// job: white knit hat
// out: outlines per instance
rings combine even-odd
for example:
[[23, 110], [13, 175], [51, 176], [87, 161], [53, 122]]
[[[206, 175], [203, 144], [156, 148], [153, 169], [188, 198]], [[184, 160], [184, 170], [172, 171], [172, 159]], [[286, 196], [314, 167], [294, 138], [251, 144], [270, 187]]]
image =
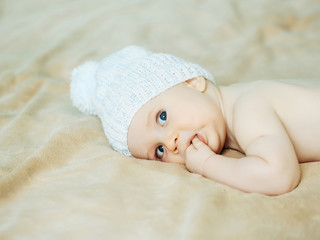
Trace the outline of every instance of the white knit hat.
[[137, 111], [148, 101], [162, 92], [175, 85], [198, 76], [202, 76], [205, 78], [214, 82], [214, 79], [210, 73], [196, 64], [185, 62], [184, 60], [168, 54], [158, 53], [154, 53], [141, 47], [133, 46], [128, 46], [98, 62], [89, 61], [79, 66], [72, 71], [71, 82], [71, 98], [75, 107], [87, 114], [98, 115], [102, 122], [105, 133], [110, 143], [115, 150], [127, 156], [131, 156], [127, 143], [127, 134], [131, 120]]

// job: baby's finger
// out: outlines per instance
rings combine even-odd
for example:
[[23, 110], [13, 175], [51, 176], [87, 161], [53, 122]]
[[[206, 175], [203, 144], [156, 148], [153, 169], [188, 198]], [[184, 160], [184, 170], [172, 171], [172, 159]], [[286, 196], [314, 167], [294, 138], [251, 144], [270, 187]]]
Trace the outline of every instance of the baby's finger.
[[204, 146], [207, 146], [201, 141], [200, 140], [197, 136], [192, 140], [192, 145], [198, 150], [200, 148]]
[[193, 144], [190, 144], [188, 148], [187, 147], [186, 152], [192, 152], [197, 150]]

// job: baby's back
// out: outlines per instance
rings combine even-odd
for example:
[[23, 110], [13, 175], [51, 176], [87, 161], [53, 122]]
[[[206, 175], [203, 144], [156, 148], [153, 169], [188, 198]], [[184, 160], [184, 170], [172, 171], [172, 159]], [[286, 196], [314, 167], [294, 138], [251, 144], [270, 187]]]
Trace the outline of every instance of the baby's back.
[[[276, 82], [275, 85], [279, 89], [274, 101], [273, 101], [275, 109], [279, 117], [282, 121], [293, 143], [297, 155], [300, 163], [301, 162], [320, 160], [320, 84], [320, 80], [292, 80], [290, 81], [284, 81]], [[270, 93], [270, 98], [273, 98], [272, 93]]]

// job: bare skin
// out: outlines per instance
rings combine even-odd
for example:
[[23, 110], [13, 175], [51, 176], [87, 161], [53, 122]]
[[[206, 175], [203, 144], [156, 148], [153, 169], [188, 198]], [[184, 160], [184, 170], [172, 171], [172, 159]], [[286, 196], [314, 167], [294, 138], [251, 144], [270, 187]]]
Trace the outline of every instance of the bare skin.
[[[299, 163], [314, 161], [320, 161], [320, 81], [293, 80], [289, 81], [260, 81], [223, 86], [217, 86], [201, 77], [197, 77], [173, 87], [160, 94], [141, 107], [132, 120], [128, 132], [128, 145], [132, 156], [143, 159], [160, 160], [166, 162], [185, 164], [189, 171], [200, 174], [206, 177], [246, 192], [256, 192], [271, 195], [279, 195], [290, 191], [296, 187], [300, 180], [300, 170]], [[223, 148], [232, 148], [246, 155], [239, 159], [220, 155]]]

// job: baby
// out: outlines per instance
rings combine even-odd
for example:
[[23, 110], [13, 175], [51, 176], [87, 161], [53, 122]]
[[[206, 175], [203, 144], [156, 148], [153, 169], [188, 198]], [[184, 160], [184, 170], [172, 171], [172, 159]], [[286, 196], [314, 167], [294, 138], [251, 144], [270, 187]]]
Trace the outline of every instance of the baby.
[[[212, 75], [200, 66], [168, 54], [154, 53], [141, 47], [129, 46], [98, 62], [87, 62], [72, 71], [71, 94], [73, 104], [85, 113], [100, 116], [105, 133], [110, 143], [115, 150], [127, 156], [173, 163], [184, 164], [190, 172], [197, 173], [214, 180], [246, 192], [255, 192], [270, 195], [279, 195], [290, 191], [298, 185], [300, 178], [299, 162], [320, 161], [320, 81], [260, 81], [223, 86], [217, 86]], [[234, 149], [245, 155], [240, 159], [219, 155], [224, 148]]]

